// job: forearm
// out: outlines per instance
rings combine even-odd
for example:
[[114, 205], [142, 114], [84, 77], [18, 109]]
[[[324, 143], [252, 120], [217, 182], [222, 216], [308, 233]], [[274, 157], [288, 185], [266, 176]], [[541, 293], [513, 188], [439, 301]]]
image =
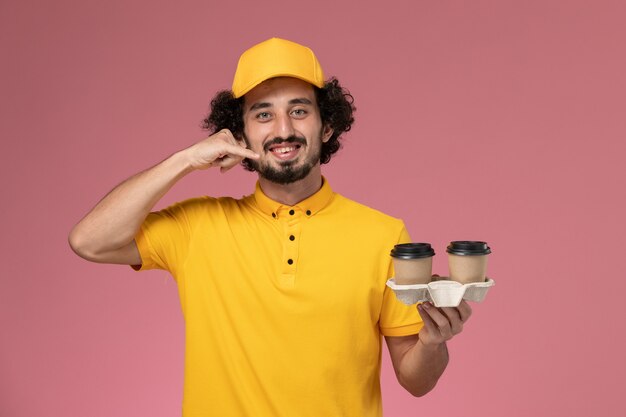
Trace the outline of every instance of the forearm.
[[128, 263], [135, 264], [141, 261], [134, 239], [141, 225], [150, 211], [162, 196], [180, 179], [192, 170], [219, 167], [223, 173], [238, 164], [244, 158], [258, 159], [259, 155], [245, 147], [244, 143], [236, 140], [230, 131], [224, 129], [171, 156], [159, 164], [130, 178], [115, 188], [98, 203], [72, 230], [69, 237], [69, 242], [72, 248], [79, 256], [92, 261], [108, 263]]
[[437, 345], [425, 345], [419, 340], [405, 353], [398, 368], [398, 380], [402, 386], [414, 396], [422, 396], [432, 390], [443, 373], [448, 363], [449, 358], [447, 348], [445, 342]]
[[128, 179], [116, 187], [108, 194], [72, 229], [69, 238], [70, 244], [75, 252], [86, 259], [99, 260], [98, 255], [113, 251], [129, 244], [133, 240], [141, 225], [150, 211], [159, 200], [178, 180], [192, 170], [184, 153], [178, 152], [150, 169], [139, 173]]

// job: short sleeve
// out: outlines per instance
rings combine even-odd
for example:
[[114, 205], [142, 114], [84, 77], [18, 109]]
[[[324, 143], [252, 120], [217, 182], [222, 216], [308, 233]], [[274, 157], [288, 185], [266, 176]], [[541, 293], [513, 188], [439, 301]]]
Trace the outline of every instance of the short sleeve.
[[183, 264], [186, 260], [194, 222], [193, 218], [197, 215], [198, 207], [202, 203], [202, 199], [194, 199], [178, 203], [160, 211], [150, 213], [143, 223], [135, 239], [141, 257], [142, 265], [132, 267], [137, 270], [158, 269], [167, 270], [174, 274], [176, 267]]
[[[418, 333], [422, 327], [423, 323], [415, 305], [408, 306], [397, 300], [394, 291], [385, 285], [383, 297], [383, 305], [381, 311], [379, 323], [381, 333], [385, 336], [406, 336]], [[399, 237], [396, 243], [407, 243], [411, 241], [410, 237], [403, 224]], [[389, 265], [387, 278], [393, 277], [393, 264], [389, 256]]]

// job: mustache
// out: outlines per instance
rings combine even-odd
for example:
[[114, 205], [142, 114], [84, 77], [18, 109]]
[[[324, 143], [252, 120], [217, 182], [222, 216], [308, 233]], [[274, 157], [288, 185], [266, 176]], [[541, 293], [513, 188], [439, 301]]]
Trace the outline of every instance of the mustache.
[[263, 147], [265, 152], [268, 152], [270, 147], [274, 145], [279, 145], [283, 143], [294, 143], [302, 145], [306, 145], [306, 141], [304, 138], [295, 136], [290, 136], [286, 138], [279, 138], [279, 137], [272, 139], [265, 143]]

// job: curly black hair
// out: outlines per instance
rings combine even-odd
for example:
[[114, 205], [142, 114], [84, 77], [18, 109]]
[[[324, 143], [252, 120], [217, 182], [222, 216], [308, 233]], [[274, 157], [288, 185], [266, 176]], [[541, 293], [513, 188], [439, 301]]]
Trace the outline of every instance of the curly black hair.
[[[350, 130], [354, 121], [353, 113], [355, 112], [354, 99], [352, 95], [340, 85], [337, 79], [333, 77], [326, 81], [322, 88], [314, 87], [317, 102], [320, 112], [322, 126], [333, 128], [333, 133], [329, 140], [322, 144], [320, 163], [325, 164], [331, 160], [331, 156], [341, 148], [340, 138], [342, 134]], [[244, 127], [243, 117], [244, 97], [235, 98], [231, 90], [224, 90], [217, 93], [213, 98], [210, 105], [212, 111], [202, 122], [202, 128], [213, 134], [223, 129], [229, 129], [237, 139], [242, 139]], [[248, 170], [254, 171], [248, 160], [244, 159], [241, 164]]]

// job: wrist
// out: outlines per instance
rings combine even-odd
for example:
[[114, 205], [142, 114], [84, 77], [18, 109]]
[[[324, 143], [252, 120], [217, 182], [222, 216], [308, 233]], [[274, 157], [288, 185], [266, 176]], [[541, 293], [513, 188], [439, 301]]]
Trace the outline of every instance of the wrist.
[[183, 176], [188, 174], [195, 170], [192, 160], [189, 155], [188, 149], [184, 149], [175, 153], [170, 157], [171, 161], [176, 168], [179, 173], [179, 176]]

